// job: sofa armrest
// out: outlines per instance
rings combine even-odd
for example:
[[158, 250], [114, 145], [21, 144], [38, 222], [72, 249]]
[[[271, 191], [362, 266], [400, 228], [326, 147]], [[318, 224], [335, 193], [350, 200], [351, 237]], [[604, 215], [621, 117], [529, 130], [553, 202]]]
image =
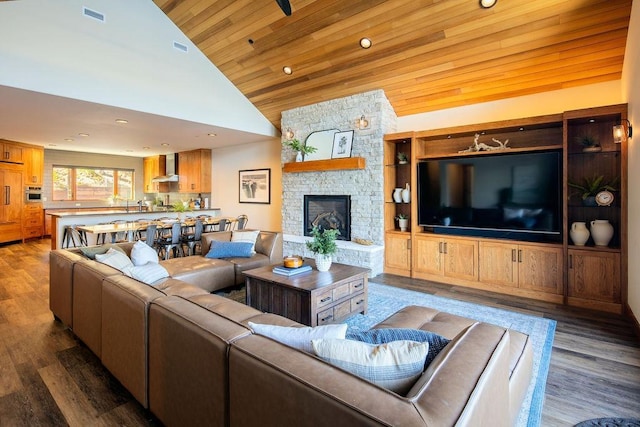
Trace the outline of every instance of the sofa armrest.
[[73, 327], [72, 307], [73, 269], [75, 264], [84, 258], [81, 255], [62, 249], [51, 251], [49, 255], [50, 281], [49, 296], [50, 294], [50, 309], [53, 313], [62, 323], [71, 328]]
[[283, 257], [283, 236], [281, 232], [261, 231], [256, 242], [256, 251], [265, 255], [270, 259], [270, 264], [282, 263]]

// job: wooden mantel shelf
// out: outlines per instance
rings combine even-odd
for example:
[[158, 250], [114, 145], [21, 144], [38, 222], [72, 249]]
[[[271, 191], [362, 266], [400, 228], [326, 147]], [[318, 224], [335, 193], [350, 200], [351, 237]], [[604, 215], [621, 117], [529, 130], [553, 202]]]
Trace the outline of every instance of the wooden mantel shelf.
[[351, 157], [349, 158], [330, 159], [299, 162], [285, 163], [283, 168], [283, 172], [300, 172], [323, 171], [339, 170], [360, 169], [365, 169], [366, 165], [365, 157]]

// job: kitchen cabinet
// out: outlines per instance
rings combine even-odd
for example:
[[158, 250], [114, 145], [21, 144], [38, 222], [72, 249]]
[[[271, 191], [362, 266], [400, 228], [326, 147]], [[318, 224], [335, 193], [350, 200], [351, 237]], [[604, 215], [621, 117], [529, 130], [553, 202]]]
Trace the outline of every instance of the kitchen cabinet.
[[413, 268], [415, 272], [435, 276], [439, 276], [470, 281], [478, 281], [478, 241], [473, 239], [469, 239], [446, 237], [425, 234], [415, 236], [413, 248], [415, 252], [415, 261]]
[[23, 163], [23, 154], [24, 146], [17, 144], [4, 140], [0, 140], [0, 162], [17, 163]]
[[24, 148], [23, 152], [24, 166], [24, 186], [43, 186], [44, 166], [44, 149], [41, 147], [31, 146], [33, 147]]
[[44, 211], [41, 203], [25, 203], [23, 210], [23, 240], [33, 238], [39, 238], [43, 236], [44, 230]]
[[18, 240], [22, 240], [22, 210], [24, 193], [22, 181], [23, 173], [22, 169], [14, 168], [16, 169], [0, 167], [0, 243]]
[[166, 167], [166, 156], [162, 155], [157, 156], [145, 157], [143, 163], [144, 193], [165, 193], [170, 192], [170, 182], [153, 182], [153, 179], [158, 176], [165, 175]]
[[563, 291], [563, 266], [562, 248], [558, 245], [534, 245], [510, 243], [506, 242], [482, 240], [479, 244], [479, 280], [483, 283], [507, 286], [537, 292], [541, 292], [562, 295]]
[[210, 149], [197, 149], [178, 153], [178, 173], [179, 177], [178, 186], [178, 191], [182, 193], [211, 193], [211, 177], [212, 161]]
[[582, 306], [588, 308], [594, 306], [607, 308], [607, 304], [611, 304], [612, 311], [618, 312], [616, 306], [621, 303], [621, 291], [620, 284], [621, 266], [620, 253], [616, 251], [607, 251], [583, 249], [569, 249], [568, 294], [570, 304]]

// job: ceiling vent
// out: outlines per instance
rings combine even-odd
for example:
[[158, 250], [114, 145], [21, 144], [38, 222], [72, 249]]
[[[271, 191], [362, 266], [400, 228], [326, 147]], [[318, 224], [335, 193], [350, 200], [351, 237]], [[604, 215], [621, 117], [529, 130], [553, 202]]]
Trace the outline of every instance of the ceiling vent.
[[101, 13], [94, 10], [92, 10], [86, 7], [83, 7], [83, 14], [88, 17], [99, 21], [104, 23], [105, 21], [105, 15]]
[[184, 44], [175, 41], [174, 40], [173, 45], [174, 48], [183, 52], [188, 52], [188, 46]]

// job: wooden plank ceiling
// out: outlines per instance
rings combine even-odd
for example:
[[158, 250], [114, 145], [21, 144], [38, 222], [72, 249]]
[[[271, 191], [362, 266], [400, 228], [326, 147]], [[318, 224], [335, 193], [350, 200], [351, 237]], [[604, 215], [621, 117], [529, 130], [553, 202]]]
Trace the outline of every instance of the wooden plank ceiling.
[[[492, 9], [481, 9], [477, 0], [291, 0], [293, 15], [286, 17], [273, 0], [153, 0], [165, 13], [276, 127], [280, 127], [281, 112], [293, 108], [376, 89], [383, 89], [397, 114], [401, 116], [505, 98], [618, 79], [621, 75], [632, 0], [499, 0]], [[359, 47], [361, 37], [369, 37], [374, 44], [368, 51]], [[283, 66], [291, 66], [294, 74], [284, 75]]]

